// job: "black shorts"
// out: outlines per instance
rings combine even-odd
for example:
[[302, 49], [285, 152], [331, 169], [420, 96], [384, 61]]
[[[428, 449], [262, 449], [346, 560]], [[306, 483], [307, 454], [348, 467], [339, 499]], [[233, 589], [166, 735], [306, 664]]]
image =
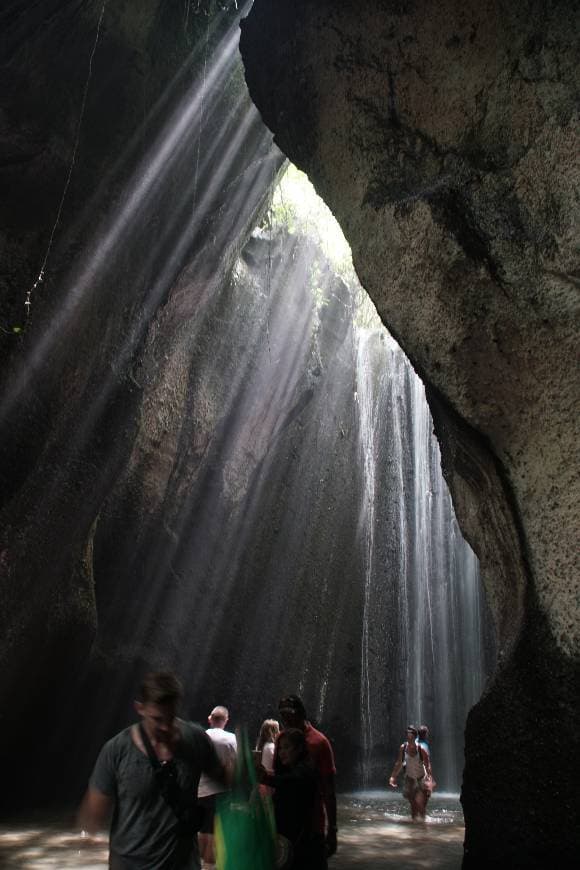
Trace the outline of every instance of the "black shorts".
[[205, 834], [214, 834], [214, 825], [216, 806], [216, 794], [212, 794], [198, 799], [198, 806], [200, 813], [200, 825], [199, 832]]

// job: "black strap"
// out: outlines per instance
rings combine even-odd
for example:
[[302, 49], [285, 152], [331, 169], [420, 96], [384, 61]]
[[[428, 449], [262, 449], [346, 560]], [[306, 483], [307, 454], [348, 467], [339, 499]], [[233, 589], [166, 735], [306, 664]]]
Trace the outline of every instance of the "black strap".
[[179, 785], [177, 778], [177, 770], [174, 763], [170, 761], [164, 763], [160, 761], [155, 753], [142, 723], [139, 723], [139, 730], [141, 738], [154, 773], [154, 777], [161, 795], [166, 803], [175, 815], [183, 832], [189, 837], [199, 830], [201, 820], [197, 803], [197, 795], [184, 792]]
[[140, 722], [138, 726], [140, 735], [148, 757], [151, 764], [154, 769], [157, 770], [163, 766], [154, 751], [151, 743], [142, 722]]
[[[150, 762], [154, 772], [154, 777], [163, 798], [179, 820], [181, 821], [183, 817], [183, 810], [184, 796], [175, 779], [176, 772], [171, 769], [171, 762], [162, 763], [154, 752], [153, 748], [145, 729], [142, 723], [139, 723], [139, 731]], [[175, 778], [172, 783], [168, 782], [170, 777]]]

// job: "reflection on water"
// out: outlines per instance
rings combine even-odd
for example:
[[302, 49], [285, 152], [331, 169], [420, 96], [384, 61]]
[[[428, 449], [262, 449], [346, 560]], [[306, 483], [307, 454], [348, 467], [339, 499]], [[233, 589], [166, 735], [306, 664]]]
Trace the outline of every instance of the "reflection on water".
[[[426, 823], [412, 824], [408, 803], [399, 791], [373, 790], [340, 795], [338, 801], [339, 823], [339, 851], [330, 866], [332, 870], [379, 870], [387, 865], [402, 870], [413, 870], [427, 867], [454, 870], [461, 865], [463, 830], [463, 816], [457, 794], [434, 794], [428, 806]], [[84, 841], [76, 830], [69, 814], [63, 812], [60, 816], [41, 816], [0, 826], [0, 867], [33, 870], [76, 868], [84, 870], [104, 870], [107, 866], [107, 838], [103, 833], [90, 842]]]
[[64, 819], [64, 814], [59, 820], [45, 817], [40, 820], [16, 822], [0, 826], [0, 868], [26, 868], [26, 870], [45, 870], [45, 868], [82, 868], [82, 870], [102, 870], [108, 866], [108, 838], [102, 834], [90, 839], [83, 838], [70, 822]]
[[400, 790], [375, 790], [345, 794], [339, 797], [339, 851], [329, 865], [330, 870], [383, 870], [386, 866], [399, 870], [460, 870], [462, 864], [464, 829], [462, 812], [457, 794], [435, 793], [428, 805], [428, 814], [425, 822], [413, 823], [408, 802], [404, 799]]
[[[410, 804], [403, 797], [401, 789], [396, 790], [375, 790], [359, 791], [342, 795], [339, 801], [339, 809], [344, 822], [354, 824], [362, 822], [379, 822], [390, 821], [396, 823], [411, 822]], [[443, 824], [463, 826], [463, 815], [458, 793], [434, 792], [427, 809], [427, 817], [425, 823], [431, 825]]]

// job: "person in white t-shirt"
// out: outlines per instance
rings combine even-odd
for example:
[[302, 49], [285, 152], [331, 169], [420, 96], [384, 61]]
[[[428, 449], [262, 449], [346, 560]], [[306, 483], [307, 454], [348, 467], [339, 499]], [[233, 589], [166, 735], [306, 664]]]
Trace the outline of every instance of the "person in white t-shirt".
[[[200, 779], [198, 790], [198, 805], [201, 812], [201, 825], [198, 837], [200, 854], [206, 868], [215, 868], [214, 828], [216, 796], [227, 790], [227, 786], [222, 782], [213, 780], [203, 774]], [[229, 711], [224, 706], [218, 706], [213, 709], [208, 717], [209, 727], [205, 732], [211, 740], [221, 763], [226, 771], [226, 782], [232, 782], [237, 750], [236, 735], [224, 729], [229, 719]]]

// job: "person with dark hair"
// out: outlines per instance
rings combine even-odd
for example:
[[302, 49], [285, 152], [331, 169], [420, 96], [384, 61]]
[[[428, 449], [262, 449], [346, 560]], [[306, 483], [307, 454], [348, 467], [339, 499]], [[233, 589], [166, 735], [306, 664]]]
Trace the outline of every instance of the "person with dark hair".
[[421, 749], [423, 756], [427, 756], [429, 763], [425, 765], [427, 773], [424, 782], [425, 802], [425, 812], [429, 800], [436, 787], [436, 783], [432, 776], [431, 755], [429, 741], [430, 737], [428, 725], [420, 725], [418, 731], [417, 746]]
[[412, 820], [424, 820], [426, 806], [430, 793], [428, 785], [432, 779], [429, 753], [424, 751], [417, 743], [418, 729], [413, 725], [409, 725], [407, 729], [407, 740], [401, 744], [388, 784], [393, 788], [397, 788], [397, 779], [401, 769], [405, 768], [405, 779], [403, 793], [404, 797], [410, 802]]
[[314, 822], [314, 807], [317, 791], [317, 775], [309, 754], [304, 732], [293, 727], [280, 732], [278, 739], [274, 774], [267, 774], [263, 766], [261, 781], [274, 789], [273, 801], [277, 833], [288, 840], [292, 849], [291, 863], [285, 865], [286, 870], [314, 870], [318, 869], [319, 843], [313, 828]]
[[102, 828], [111, 812], [109, 868], [113, 870], [199, 870], [200, 864], [197, 842], [197, 823], [196, 806], [198, 781], [203, 770], [216, 779], [223, 779], [224, 773], [211, 741], [201, 727], [177, 718], [177, 709], [182, 697], [182, 688], [178, 679], [169, 672], [153, 672], [144, 677], [135, 707], [141, 721], [123, 730], [104, 745], [97, 759], [79, 815], [82, 826], [90, 835]]
[[313, 809], [311, 861], [309, 865], [313, 870], [327, 870], [327, 858], [334, 854], [337, 848], [337, 825], [335, 779], [336, 770], [332, 748], [326, 736], [312, 726], [307, 718], [305, 706], [300, 697], [296, 695], [288, 695], [280, 699], [278, 706], [279, 714], [285, 730], [292, 728], [297, 729], [303, 733], [310, 758], [317, 775], [317, 787]]

